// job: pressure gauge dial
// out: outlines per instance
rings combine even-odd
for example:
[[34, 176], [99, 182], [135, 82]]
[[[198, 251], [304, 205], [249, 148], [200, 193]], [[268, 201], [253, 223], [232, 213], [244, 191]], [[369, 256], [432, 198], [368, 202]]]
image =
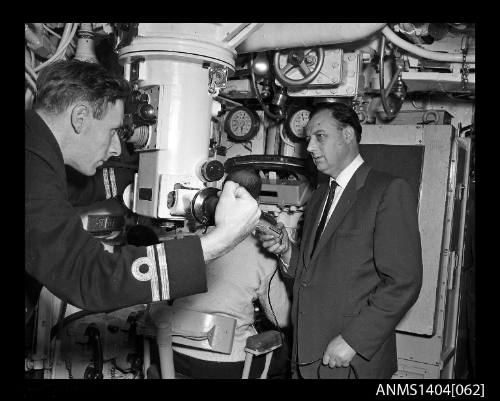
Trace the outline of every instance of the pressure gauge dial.
[[225, 131], [231, 139], [238, 142], [247, 141], [253, 138], [258, 132], [260, 125], [260, 118], [255, 112], [242, 105], [231, 110], [226, 117], [225, 122]]
[[291, 110], [288, 114], [285, 124], [288, 135], [292, 140], [296, 142], [304, 140], [306, 136], [305, 128], [309, 120], [311, 109], [304, 107], [299, 107]]

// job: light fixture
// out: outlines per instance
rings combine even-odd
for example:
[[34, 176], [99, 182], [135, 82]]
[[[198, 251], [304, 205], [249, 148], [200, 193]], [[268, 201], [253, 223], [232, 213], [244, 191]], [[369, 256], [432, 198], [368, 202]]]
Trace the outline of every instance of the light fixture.
[[98, 63], [97, 57], [95, 53], [94, 35], [91, 23], [81, 23], [80, 28], [77, 34], [78, 38], [76, 54], [74, 58], [78, 60], [93, 63]]
[[259, 53], [254, 60], [252, 68], [253, 68], [255, 75], [260, 76], [264, 76], [268, 74], [269, 70], [269, 62], [265, 54], [266, 53]]

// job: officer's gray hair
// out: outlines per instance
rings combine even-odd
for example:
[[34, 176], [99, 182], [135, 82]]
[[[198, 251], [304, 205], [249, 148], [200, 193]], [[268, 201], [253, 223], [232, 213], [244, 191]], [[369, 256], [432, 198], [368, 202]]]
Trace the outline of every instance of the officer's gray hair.
[[37, 84], [38, 90], [35, 99], [34, 108], [43, 110], [52, 114], [59, 114], [78, 101], [86, 101], [90, 103], [94, 118], [100, 119], [106, 114], [108, 102], [115, 103], [119, 98], [125, 101], [130, 92], [129, 84], [125, 79], [116, 76], [98, 64], [74, 60], [68, 61], [58, 61], [44, 68], [38, 77]]

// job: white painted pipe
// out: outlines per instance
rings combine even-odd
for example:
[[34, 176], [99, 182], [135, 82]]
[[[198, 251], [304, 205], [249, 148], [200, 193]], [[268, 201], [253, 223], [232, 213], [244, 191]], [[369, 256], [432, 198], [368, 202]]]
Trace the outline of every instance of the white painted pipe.
[[157, 334], [157, 340], [160, 363], [161, 375], [162, 379], [175, 379], [175, 369], [173, 360], [172, 339], [172, 332], [170, 323], [166, 323], [161, 325], [158, 329]]
[[323, 46], [344, 43], [349, 43], [366, 38], [375, 33], [384, 27], [387, 23], [266, 23], [261, 27], [242, 43], [236, 49], [239, 54], [245, 53], [288, 48], [316, 46]]
[[[445, 62], [463, 63], [463, 57], [462, 53], [445, 53], [435, 52], [428, 50], [422, 48], [406, 41], [402, 39], [393, 32], [389, 27], [386, 27], [381, 30], [385, 37], [395, 45], [415, 55], [426, 59]], [[475, 63], [475, 54], [468, 54], [466, 57], [466, 63]]]

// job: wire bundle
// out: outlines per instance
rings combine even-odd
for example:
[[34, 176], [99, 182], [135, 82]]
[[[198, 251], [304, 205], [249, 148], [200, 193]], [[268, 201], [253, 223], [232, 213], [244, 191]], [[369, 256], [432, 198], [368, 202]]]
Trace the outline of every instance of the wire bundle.
[[[45, 24], [41, 24], [41, 28], [60, 39], [55, 53], [45, 61], [38, 65], [36, 65], [34, 50], [30, 49], [26, 43], [27, 48], [25, 60], [25, 80], [28, 87], [25, 94], [25, 104], [30, 105], [33, 98], [37, 91], [36, 82], [40, 71], [47, 66], [65, 57], [67, 48], [72, 43], [79, 25], [79, 23], [66, 23], [62, 35], [59, 35]], [[35, 36], [26, 23], [25, 27], [26, 37]]]

